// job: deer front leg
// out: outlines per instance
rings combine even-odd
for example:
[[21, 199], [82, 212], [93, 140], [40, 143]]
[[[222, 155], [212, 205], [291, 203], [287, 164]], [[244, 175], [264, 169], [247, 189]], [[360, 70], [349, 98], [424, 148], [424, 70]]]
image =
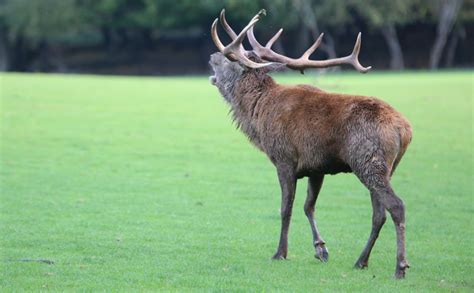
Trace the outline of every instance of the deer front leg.
[[281, 207], [281, 230], [279, 244], [277, 250], [275, 254], [272, 258], [275, 260], [286, 259], [288, 250], [288, 234], [292, 211], [292, 208], [295, 195], [296, 185], [296, 178], [294, 168], [286, 165], [281, 166], [277, 166], [278, 177], [281, 189], [282, 196]]
[[325, 245], [325, 242], [321, 236], [318, 230], [316, 221], [314, 218], [315, 205], [323, 182], [324, 176], [323, 174], [319, 174], [308, 177], [308, 189], [307, 196], [304, 207], [304, 210], [310, 224], [312, 232], [313, 238], [313, 244], [316, 253], [315, 257], [323, 262], [328, 262], [328, 251]]

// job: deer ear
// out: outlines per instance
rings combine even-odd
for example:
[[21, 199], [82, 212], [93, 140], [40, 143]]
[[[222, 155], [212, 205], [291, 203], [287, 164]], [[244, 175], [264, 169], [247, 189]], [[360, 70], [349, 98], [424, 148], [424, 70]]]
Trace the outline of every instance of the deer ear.
[[252, 68], [249, 68], [237, 61], [229, 61], [232, 69], [232, 71], [236, 72], [240, 74]]

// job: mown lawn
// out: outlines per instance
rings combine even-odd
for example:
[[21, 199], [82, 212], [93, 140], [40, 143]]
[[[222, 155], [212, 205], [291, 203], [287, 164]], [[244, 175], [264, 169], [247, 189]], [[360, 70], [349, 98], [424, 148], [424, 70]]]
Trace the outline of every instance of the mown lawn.
[[[317, 204], [317, 217], [320, 230], [329, 247], [330, 261], [326, 265], [314, 259], [310, 229], [302, 209], [306, 190], [306, 181], [300, 179], [290, 234], [289, 261], [270, 262], [278, 241], [280, 196], [274, 168], [262, 153], [258, 152], [232, 124], [223, 100], [204, 77], [158, 78], [0, 74], [1, 114], [0, 291], [39, 290], [97, 290], [126, 291], [133, 290], [202, 291], [387, 291], [425, 292], [430, 291], [474, 291], [473, 194], [473, 72], [465, 71], [434, 73], [396, 73], [342, 74], [319, 76], [314, 74], [279, 76], [278, 80], [287, 83], [311, 83], [330, 91], [374, 95], [388, 101], [411, 121], [414, 129], [414, 139], [393, 179], [394, 190], [404, 199], [407, 209], [407, 253], [411, 266], [404, 281], [393, 280], [395, 264], [395, 233], [391, 219], [387, 222], [374, 249], [368, 271], [353, 270], [353, 266], [369, 235], [371, 224], [371, 208], [369, 194], [352, 174], [327, 177]], [[54, 264], [26, 261], [36, 259], [52, 260]]]

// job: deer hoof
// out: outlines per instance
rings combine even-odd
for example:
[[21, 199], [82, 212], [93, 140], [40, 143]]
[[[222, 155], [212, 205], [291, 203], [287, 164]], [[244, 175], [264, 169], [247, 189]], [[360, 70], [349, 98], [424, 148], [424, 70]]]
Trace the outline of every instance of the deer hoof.
[[363, 261], [358, 260], [355, 264], [354, 267], [356, 269], [366, 269], [368, 267], [368, 263]]
[[315, 248], [316, 251], [315, 258], [319, 259], [322, 262], [327, 262], [329, 257], [329, 254], [327, 249], [324, 244], [319, 244], [321, 245], [317, 245]]
[[279, 252], [277, 252], [272, 258], [272, 260], [286, 260], [286, 256]]
[[401, 262], [397, 265], [397, 266], [395, 274], [395, 278], [397, 279], [401, 279], [405, 278], [405, 270], [410, 267], [407, 261], [406, 260]]
[[405, 277], [405, 269], [397, 269], [395, 273], [395, 278], [398, 279], [404, 279]]

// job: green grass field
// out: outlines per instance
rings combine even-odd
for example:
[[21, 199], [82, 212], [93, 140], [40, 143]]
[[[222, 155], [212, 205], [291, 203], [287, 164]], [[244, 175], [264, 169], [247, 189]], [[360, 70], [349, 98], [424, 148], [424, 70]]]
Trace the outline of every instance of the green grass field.
[[[404, 199], [407, 209], [407, 253], [411, 266], [404, 281], [393, 280], [395, 264], [395, 231], [389, 218], [373, 251], [368, 270], [354, 270], [353, 266], [369, 235], [371, 224], [371, 206], [368, 192], [351, 173], [327, 177], [317, 204], [317, 217], [320, 230], [328, 245], [330, 260], [325, 265], [314, 258], [310, 229], [303, 212], [306, 180], [299, 181], [290, 234], [288, 261], [273, 262], [270, 258], [276, 249], [280, 227], [279, 213], [280, 201], [279, 188], [274, 168], [264, 155], [255, 149], [232, 124], [224, 101], [204, 77], [158, 78], [0, 74], [1, 112], [0, 291], [38, 290], [96, 290], [127, 291], [131, 290], [206, 291], [402, 291], [411, 292], [442, 291], [474, 291], [473, 194], [473, 72], [466, 71], [434, 73], [387, 73], [278, 76], [278, 81], [286, 83], [312, 83], [329, 91], [373, 95], [389, 102], [412, 122], [415, 137], [393, 178], [394, 190]], [[23, 259], [48, 259], [55, 263], [24, 262]]]

